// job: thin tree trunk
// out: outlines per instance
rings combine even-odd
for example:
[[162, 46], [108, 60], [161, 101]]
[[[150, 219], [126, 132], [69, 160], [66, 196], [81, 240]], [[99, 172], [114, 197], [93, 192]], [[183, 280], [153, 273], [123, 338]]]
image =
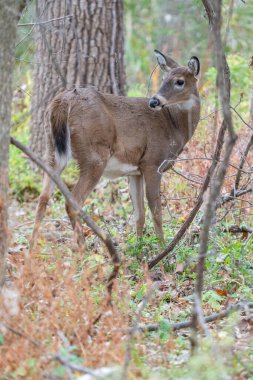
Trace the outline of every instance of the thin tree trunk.
[[200, 241], [197, 271], [197, 276], [195, 286], [194, 303], [193, 307], [192, 324], [193, 330], [191, 342], [192, 344], [192, 349], [195, 349], [197, 344], [197, 335], [196, 333], [198, 325], [202, 328], [206, 335], [210, 335], [205, 324], [201, 302], [202, 300], [202, 294], [204, 283], [204, 274], [208, 250], [209, 236], [216, 208], [217, 198], [220, 193], [228, 166], [229, 162], [237, 137], [234, 130], [230, 105], [230, 72], [223, 46], [221, 35], [222, 11], [222, 2], [213, 2], [210, 0], [202, 0], [205, 9], [208, 16], [211, 30], [212, 30], [214, 43], [214, 51], [216, 59], [217, 77], [218, 88], [221, 101], [223, 117], [226, 128], [228, 134], [224, 151], [223, 159], [218, 168], [210, 184], [210, 191], [207, 199], [200, 236]]
[[38, 25], [36, 32], [36, 50], [32, 104], [31, 147], [38, 155], [42, 156], [45, 149], [43, 119], [45, 109], [52, 98], [61, 90], [78, 86], [93, 85], [101, 91], [119, 95], [124, 93], [125, 77], [123, 58], [123, 0], [70, 0], [60, 1], [38, 0], [37, 5], [37, 21], [58, 19], [45, 24]]
[[253, 84], [249, 87], [251, 87], [250, 96], [250, 114], [251, 124], [253, 127]]
[[0, 84], [0, 285], [1, 287], [4, 281], [5, 265], [5, 255], [7, 250], [8, 240], [7, 213], [7, 202], [8, 180], [8, 166], [9, 144], [9, 135], [11, 119], [12, 86], [12, 74], [15, 57], [15, 43], [17, 18], [19, 10], [19, 1], [15, 0], [0, 0]]

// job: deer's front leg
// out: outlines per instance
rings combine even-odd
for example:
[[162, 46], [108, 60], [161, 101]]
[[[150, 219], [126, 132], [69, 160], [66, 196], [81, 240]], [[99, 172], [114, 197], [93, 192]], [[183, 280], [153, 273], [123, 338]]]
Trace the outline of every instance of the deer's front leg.
[[133, 206], [134, 212], [134, 221], [136, 225], [136, 229], [137, 237], [141, 237], [143, 232], [143, 228], [145, 220], [144, 198], [143, 181], [143, 176], [141, 175], [139, 176], [129, 176], [129, 190]]
[[144, 176], [146, 188], [146, 195], [148, 202], [149, 207], [151, 211], [153, 217], [155, 232], [157, 236], [161, 239], [161, 242], [164, 242], [164, 239], [162, 227], [162, 221], [161, 202], [160, 189], [161, 179], [161, 175], [157, 171], [156, 165], [151, 167], [147, 167], [144, 172]]

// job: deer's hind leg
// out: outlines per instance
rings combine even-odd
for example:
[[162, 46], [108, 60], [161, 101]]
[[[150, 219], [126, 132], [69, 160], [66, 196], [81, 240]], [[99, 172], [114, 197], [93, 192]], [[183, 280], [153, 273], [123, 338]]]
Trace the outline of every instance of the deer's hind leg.
[[[86, 199], [99, 181], [102, 175], [109, 157], [109, 150], [100, 155], [96, 154], [93, 160], [91, 160], [92, 154], [90, 154], [88, 159], [78, 163], [80, 168], [80, 175], [79, 179], [72, 192], [75, 199], [81, 208]], [[82, 232], [81, 224], [76, 211], [66, 202], [65, 207], [74, 231], [74, 237], [80, 249], [82, 250], [84, 246], [84, 238]], [[93, 154], [94, 157], [94, 151]]]
[[[30, 239], [29, 250], [30, 255], [32, 252], [36, 247], [38, 238], [39, 228], [43, 219], [45, 215], [48, 202], [54, 190], [55, 185], [53, 181], [45, 172], [43, 183], [43, 188], [39, 198], [38, 204], [36, 210], [36, 214], [34, 226], [31, 241]], [[63, 167], [59, 167], [56, 170], [54, 166], [55, 165], [50, 165], [53, 170], [54, 168], [57, 172], [59, 174], [61, 173], [65, 166]]]

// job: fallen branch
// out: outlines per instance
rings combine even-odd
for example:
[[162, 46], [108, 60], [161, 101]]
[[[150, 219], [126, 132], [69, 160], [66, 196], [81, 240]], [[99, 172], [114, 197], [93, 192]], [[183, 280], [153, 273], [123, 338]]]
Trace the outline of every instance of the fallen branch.
[[253, 233], [253, 228], [247, 227], [248, 226], [244, 226], [231, 225], [231, 226], [226, 227], [222, 230], [225, 232], [234, 233], [236, 234], [237, 233]]
[[114, 267], [112, 272], [108, 279], [108, 283], [107, 288], [108, 288], [109, 296], [111, 296], [113, 282], [117, 276], [119, 270], [120, 264], [120, 259], [114, 244], [109, 235], [98, 226], [95, 223], [90, 216], [86, 215], [79, 205], [76, 201], [72, 194], [62, 180], [58, 174], [57, 174], [51, 169], [27, 147], [22, 144], [11, 136], [10, 142], [22, 151], [48, 175], [55, 183], [63, 195], [70, 206], [76, 211], [77, 211], [79, 216], [94, 232], [103, 242], [107, 248], [112, 259]]
[[[239, 310], [252, 309], [253, 309], [253, 302], [248, 303], [238, 302], [237, 304], [229, 306], [228, 308], [223, 311], [211, 315], [203, 318], [205, 323], [209, 323], [222, 319], [235, 312]], [[168, 327], [172, 331], [177, 331], [181, 329], [188, 328], [192, 327], [192, 320], [188, 320], [190, 321], [186, 321], [175, 323], [170, 323], [168, 320]], [[161, 328], [162, 327], [158, 324], [151, 324], [149, 325], [143, 325], [139, 326], [134, 330], [137, 332], [155, 332], [160, 330]]]
[[73, 372], [78, 372], [86, 375], [88, 376], [81, 376], [80, 379], [90, 379], [90, 377], [92, 377], [98, 379], [106, 379], [110, 377], [117, 372], [117, 368], [113, 367], [105, 367], [99, 368], [94, 370], [84, 366], [73, 363], [62, 355], [57, 354], [50, 357], [51, 360], [55, 360], [59, 362], [61, 364], [67, 369]]

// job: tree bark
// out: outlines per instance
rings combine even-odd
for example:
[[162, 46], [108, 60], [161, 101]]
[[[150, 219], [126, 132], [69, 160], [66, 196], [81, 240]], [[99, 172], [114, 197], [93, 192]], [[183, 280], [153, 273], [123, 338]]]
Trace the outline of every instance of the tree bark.
[[17, 18], [20, 9], [19, 6], [19, 1], [15, 0], [0, 0], [0, 84], [0, 285], [1, 287], [4, 281], [5, 265], [5, 255], [7, 250], [8, 240], [7, 213], [7, 202], [8, 180], [8, 166], [9, 144], [9, 136], [11, 120], [12, 85], [12, 74], [15, 58], [15, 45]]
[[45, 149], [43, 119], [45, 108], [58, 91], [78, 86], [93, 85], [101, 91], [120, 95], [124, 94], [125, 76], [123, 57], [123, 0], [76, 0], [60, 1], [38, 0], [36, 10], [38, 22], [55, 19], [54, 21], [37, 25], [36, 34], [36, 50], [32, 104], [31, 147], [38, 155], [42, 156]]

